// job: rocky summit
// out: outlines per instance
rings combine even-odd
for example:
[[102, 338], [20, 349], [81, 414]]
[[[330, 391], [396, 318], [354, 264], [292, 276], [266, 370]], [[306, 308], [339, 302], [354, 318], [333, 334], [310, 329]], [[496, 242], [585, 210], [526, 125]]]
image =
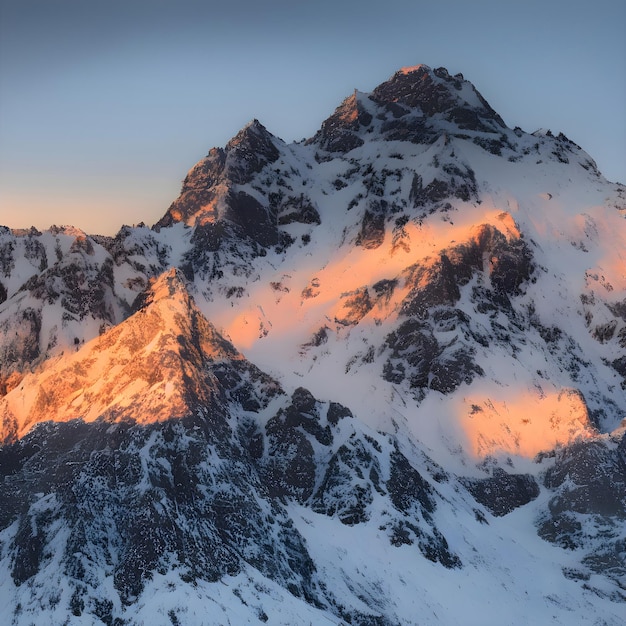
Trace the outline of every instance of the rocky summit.
[[369, 93], [356, 91], [347, 97], [308, 140], [287, 144], [254, 119], [222, 148], [214, 148], [188, 172], [179, 195], [154, 226], [122, 226], [115, 237], [90, 235], [70, 226], [16, 230], [0, 227], [0, 622], [8, 624], [360, 624], [623, 624], [626, 600], [626, 187], [604, 179], [589, 154], [562, 134], [511, 128], [463, 75], [421, 65], [402, 69]]

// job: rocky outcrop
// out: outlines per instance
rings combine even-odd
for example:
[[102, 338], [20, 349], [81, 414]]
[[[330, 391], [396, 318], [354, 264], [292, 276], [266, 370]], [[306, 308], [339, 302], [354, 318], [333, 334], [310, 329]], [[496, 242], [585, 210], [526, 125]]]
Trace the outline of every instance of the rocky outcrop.
[[256, 381], [270, 396], [277, 391], [273, 382], [244, 361], [231, 344], [224, 340], [198, 310], [188, 293], [181, 272], [172, 270], [159, 278], [135, 304], [136, 312], [125, 321], [104, 333], [68, 357], [43, 366], [23, 379], [19, 387], [8, 393], [1, 401], [2, 441], [22, 436], [40, 421], [68, 421], [73, 419], [114, 421], [124, 419], [142, 423], [187, 417], [225, 402], [225, 395], [237, 388], [237, 396], [246, 407], [267, 403], [267, 399], [256, 398], [245, 378]]
[[[61, 576], [69, 587], [67, 611], [74, 615], [110, 621], [120, 619], [155, 575], [174, 566], [185, 584], [198, 580], [213, 582], [250, 566], [303, 599], [360, 624], [358, 612], [349, 612], [320, 581], [306, 544], [290, 519], [290, 501], [347, 525], [366, 524], [374, 514], [374, 499], [386, 502], [393, 512], [384, 527], [392, 545], [415, 545], [425, 557], [450, 569], [462, 565], [433, 520], [439, 496], [429, 481], [414, 468], [391, 437], [368, 431], [341, 404], [318, 401], [307, 389], [297, 388], [289, 401], [278, 384], [244, 359], [197, 310], [179, 270], [162, 274], [135, 302], [133, 315], [69, 357], [29, 377], [3, 399], [4, 445], [0, 447], [0, 532], [13, 526], [9, 541], [11, 577], [15, 586], [31, 585], [42, 576]], [[266, 421], [259, 417], [273, 406], [275, 414]], [[30, 410], [26, 398], [37, 397]]]
[[332, 115], [323, 122], [320, 129], [308, 143], [315, 143], [325, 150], [332, 152], [346, 153], [364, 144], [363, 139], [359, 137], [359, 131], [363, 128], [367, 128], [372, 123], [372, 116], [366, 109], [362, 101], [363, 95], [355, 91], [354, 94], [345, 99]]
[[[598, 440], [575, 443], [557, 452], [554, 465], [545, 474], [545, 486], [554, 492], [545, 511], [537, 521], [538, 533], [544, 539], [564, 548], [578, 553], [579, 567], [564, 569], [564, 576], [582, 582], [584, 587], [591, 589], [599, 595], [620, 602], [626, 601], [626, 436], [622, 434], [617, 442]], [[591, 579], [593, 575], [605, 576], [617, 583], [615, 589], [608, 591]]]
[[224, 149], [214, 147], [205, 159], [199, 162], [188, 174], [183, 183], [181, 194], [155, 226], [158, 230], [181, 221], [192, 226], [201, 226], [224, 222], [230, 225], [239, 237], [248, 238], [264, 246], [274, 245], [278, 241], [276, 213], [267, 205], [239, 187], [250, 182], [266, 166], [279, 159], [278, 140], [256, 120], [254, 120], [228, 142]]
[[459, 125], [461, 129], [491, 132], [505, 127], [504, 122], [470, 83], [464, 80], [463, 75], [450, 76], [445, 68], [439, 68], [432, 70], [426, 65], [404, 68], [394, 74], [392, 78], [378, 86], [372, 94], [372, 99], [377, 103], [390, 106], [397, 105], [391, 110], [398, 111], [398, 105], [404, 105], [410, 108], [418, 108], [427, 117], [442, 115]]
[[490, 477], [478, 479], [465, 479], [461, 481], [481, 505], [485, 506], [494, 516], [504, 516], [519, 507], [527, 504], [536, 498], [540, 492], [539, 486], [532, 475], [518, 474], [511, 474], [498, 467], [494, 467]]

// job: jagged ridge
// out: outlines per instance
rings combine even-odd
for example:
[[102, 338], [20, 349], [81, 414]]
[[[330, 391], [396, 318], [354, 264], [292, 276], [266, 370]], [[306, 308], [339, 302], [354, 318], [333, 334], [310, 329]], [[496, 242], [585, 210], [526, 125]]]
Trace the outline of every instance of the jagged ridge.
[[[154, 229], [123, 227], [115, 238], [91, 237], [68, 228], [0, 233], [0, 382], [5, 434], [13, 443], [0, 449], [4, 509], [1, 556], [7, 576], [0, 581], [7, 594], [6, 620], [24, 624], [40, 611], [65, 619], [67, 611], [108, 621], [139, 621], [151, 594], [169, 598], [161, 613], [173, 623], [195, 623], [160, 579], [183, 594], [192, 580], [207, 598], [246, 598], [244, 622], [293, 621], [304, 611], [320, 620], [332, 616], [356, 623], [409, 623], [417, 614], [458, 621], [451, 608], [433, 598], [433, 588], [454, 589], [468, 606], [488, 596], [476, 609], [499, 620], [498, 598], [522, 616], [536, 606], [538, 619], [570, 619], [569, 609], [617, 625], [624, 581], [623, 432], [605, 436], [624, 416], [626, 292], [623, 275], [625, 188], [605, 181], [588, 155], [564, 136], [509, 128], [467, 80], [419, 65], [400, 71], [369, 94], [354, 92], [307, 142], [287, 145], [255, 121], [191, 169], [180, 195]], [[422, 591], [418, 611], [403, 603], [407, 575]], [[518, 557], [514, 573], [493, 546], [501, 541]], [[520, 575], [524, 568], [550, 576], [549, 590]], [[283, 594], [284, 616], [272, 612], [271, 594]], [[210, 583], [236, 579], [233, 594]], [[602, 507], [590, 495], [588, 484], [602, 494]], [[357, 546], [370, 545], [374, 566]], [[534, 543], [537, 533], [560, 548]]]

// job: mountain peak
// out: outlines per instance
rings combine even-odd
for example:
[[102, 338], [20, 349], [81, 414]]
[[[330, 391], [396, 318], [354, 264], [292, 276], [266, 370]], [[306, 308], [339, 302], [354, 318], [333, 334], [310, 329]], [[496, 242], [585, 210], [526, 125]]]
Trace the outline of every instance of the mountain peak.
[[469, 81], [465, 80], [462, 74], [451, 76], [444, 67], [433, 69], [423, 64], [410, 67], [405, 67], [396, 72], [392, 77], [375, 88], [371, 95], [372, 100], [380, 104], [400, 103], [412, 108], [418, 108], [425, 116], [430, 117], [440, 114], [445, 118], [457, 124], [460, 128], [493, 132], [505, 127], [504, 122]]
[[374, 140], [382, 138], [390, 140], [400, 139], [429, 144], [444, 132], [454, 134], [456, 128], [464, 135], [469, 131], [501, 135], [506, 126], [503, 120], [491, 107], [474, 86], [459, 73], [453, 76], [443, 67], [432, 69], [426, 65], [419, 65], [403, 67], [369, 93], [363, 93], [356, 91], [344, 100], [331, 116], [324, 121], [319, 131], [307, 143], [314, 143], [327, 152], [345, 153], [361, 146], [370, 139]]
[[230, 180], [237, 184], [244, 184], [250, 181], [253, 175], [261, 170], [266, 164], [276, 161], [279, 157], [279, 152], [276, 145], [277, 140], [257, 119], [253, 119], [228, 142], [225, 149], [226, 155], [225, 169]]
[[79, 418], [87, 422], [102, 418], [112, 421], [122, 419], [144, 424], [192, 415], [198, 407], [210, 407], [223, 395], [218, 381], [212, 371], [213, 364], [241, 360], [241, 355], [217, 331], [197, 308], [187, 289], [184, 277], [178, 269], [170, 269], [154, 281], [131, 317], [81, 347], [78, 351], [47, 362], [24, 379], [0, 401], [0, 413], [3, 417], [0, 429], [0, 442], [24, 436], [35, 424], [44, 421], [67, 421]]
[[181, 270], [177, 268], [173, 267], [159, 276], [151, 279], [147, 289], [138, 296], [132, 307], [134, 312], [145, 309], [146, 307], [163, 300], [176, 298], [179, 302], [183, 301], [190, 307], [190, 296], [188, 290], [188, 284]]
[[[502, 622], [502, 607], [519, 616], [531, 610], [536, 622], [622, 624], [626, 575], [626, 434], [617, 427], [626, 414], [626, 187], [606, 181], [583, 150], [562, 136], [508, 129], [463, 75], [419, 65], [400, 69], [371, 93], [351, 92], [309, 142], [286, 145], [254, 119], [221, 148], [215, 148], [189, 172], [180, 195], [157, 228], [123, 227], [115, 238], [88, 236], [68, 228], [16, 233], [0, 227], [0, 545], [3, 623], [115, 623], [144, 623], [160, 613], [172, 623], [195, 623], [188, 604], [210, 607], [214, 623], [292, 623], [410, 624], [418, 614], [451, 625], [474, 613], [484, 623]], [[425, 581], [408, 603], [405, 580]]]
[[227, 148], [233, 148], [240, 144], [250, 140], [255, 137], [265, 140], [270, 140], [274, 137], [258, 119], [254, 118], [246, 124], [243, 127], [233, 138], [231, 138], [227, 144]]
[[237, 203], [236, 194], [232, 194], [233, 186], [246, 184], [269, 163], [276, 161], [280, 154], [277, 145], [280, 141], [269, 132], [257, 119], [253, 119], [230, 140], [224, 148], [213, 148], [205, 158], [200, 161], [190, 170], [185, 179], [179, 196], [155, 226], [160, 229], [181, 221], [191, 226], [202, 224], [213, 223], [224, 217], [236, 223], [238, 222], [237, 210], [231, 210]]
[[431, 71], [430, 67], [424, 64], [418, 64], [414, 66], [406, 66], [402, 68], [397, 72], [403, 74], [409, 74], [414, 72], [423, 71]]

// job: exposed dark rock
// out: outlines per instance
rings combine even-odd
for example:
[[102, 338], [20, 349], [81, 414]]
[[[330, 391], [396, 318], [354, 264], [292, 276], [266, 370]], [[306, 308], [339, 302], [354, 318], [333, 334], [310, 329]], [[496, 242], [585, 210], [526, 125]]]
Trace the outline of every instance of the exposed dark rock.
[[626, 300], [623, 301], [607, 304], [607, 306], [612, 313], [624, 321], [626, 321]]
[[372, 474], [380, 475], [380, 467], [378, 461], [364, 442], [353, 437], [349, 442], [341, 446], [329, 461], [322, 483], [312, 499], [311, 504], [313, 510], [331, 516], [336, 515], [343, 524], [352, 525], [365, 522], [369, 519], [368, 507], [373, 501], [373, 488], [369, 478]]
[[268, 422], [266, 430], [268, 440], [267, 449], [268, 458], [264, 468], [264, 480], [270, 496], [280, 498], [291, 497], [300, 502], [305, 502], [312, 495], [315, 482], [315, 471], [316, 467], [313, 448], [305, 432], [299, 429], [287, 426], [284, 421], [277, 416]]
[[491, 282], [494, 288], [499, 291], [511, 295], [519, 295], [522, 284], [528, 281], [534, 269], [531, 252], [523, 240], [517, 239], [510, 243], [508, 246], [494, 249], [494, 255], [491, 259]]
[[222, 242], [227, 236], [228, 230], [224, 222], [209, 223], [195, 226], [191, 239], [191, 248], [185, 255], [182, 266], [185, 275], [188, 280], [193, 280], [195, 273], [205, 274], [209, 277], [215, 278], [221, 276], [221, 271], [218, 259], [214, 253], [220, 249]]
[[349, 409], [342, 405], [334, 402], [330, 402], [329, 407], [327, 413], [327, 418], [328, 422], [334, 426], [338, 424], [340, 420], [349, 417], [353, 417], [352, 413]]
[[430, 377], [429, 388], [445, 394], [450, 393], [456, 389], [463, 383], [470, 384], [475, 377], [484, 375], [482, 368], [474, 362], [474, 351], [473, 347], [467, 347], [463, 346], [449, 351], [444, 351], [440, 357], [432, 363], [430, 370]]
[[319, 213], [312, 203], [310, 199], [303, 194], [297, 197], [289, 196], [277, 209], [279, 225], [285, 225], [293, 223], [316, 224], [321, 224], [321, 219]]
[[622, 383], [622, 388], [626, 388], [626, 355], [613, 360], [611, 363], [612, 367], [621, 375], [624, 380]]
[[[12, 238], [8, 238], [0, 243], [0, 270], [4, 276], [9, 276], [15, 267], [15, 261], [14, 257], [15, 243]], [[1, 234], [10, 234], [8, 233], [0, 233]]]
[[415, 68], [399, 71], [390, 79], [377, 87], [372, 94], [372, 99], [380, 105], [392, 102], [402, 104], [412, 108], [419, 108], [426, 116], [431, 117], [437, 114], [443, 114], [458, 124], [460, 128], [488, 132], [494, 132], [506, 126], [500, 117], [471, 85], [466, 83], [474, 92], [482, 105], [478, 108], [474, 109], [460, 99], [457, 94], [462, 83], [460, 79], [450, 76], [444, 68], [439, 68], [431, 72], [430, 68], [422, 65]]
[[284, 418], [284, 422], [285, 426], [291, 428], [302, 427], [304, 431], [314, 436], [320, 444], [327, 446], [332, 443], [332, 436], [330, 428], [327, 426], [323, 428], [320, 423], [321, 419], [320, 412], [320, 408], [316, 400], [310, 392], [301, 387], [295, 390], [291, 400], [291, 405], [285, 409]]
[[520, 294], [520, 288], [523, 283], [528, 281], [534, 268], [532, 261], [532, 254], [523, 239], [513, 237], [508, 239], [497, 229], [491, 225], [483, 224], [476, 228], [471, 239], [464, 243], [459, 244], [447, 250], [447, 254], [453, 266], [459, 284], [466, 284], [475, 272], [486, 271], [490, 280], [491, 287], [495, 292], [511, 296]]
[[364, 140], [357, 135], [359, 130], [370, 125], [372, 117], [364, 108], [360, 102], [357, 92], [347, 98], [343, 102], [329, 118], [323, 122], [320, 130], [308, 143], [318, 143], [325, 151], [345, 153], [364, 144]]
[[390, 459], [391, 463], [390, 476], [387, 486], [392, 504], [398, 511], [407, 514], [416, 512], [416, 506], [421, 509], [421, 514], [426, 517], [435, 510], [435, 502], [433, 498], [434, 490], [409, 463], [405, 456], [396, 449], [391, 455]]
[[318, 278], [314, 276], [311, 280], [306, 288], [304, 288], [301, 294], [304, 299], [314, 298], [318, 296], [320, 292], [319, 288], [320, 286], [320, 282]]
[[496, 156], [501, 156], [502, 153], [503, 143], [500, 139], [494, 139], [480, 136], [473, 138], [473, 143], [479, 146], [488, 152]]
[[411, 319], [404, 322], [386, 338], [386, 344], [391, 350], [391, 354], [385, 365], [383, 373], [384, 378], [390, 382], [399, 383], [409, 375], [411, 387], [427, 387], [429, 382], [429, 373], [433, 362], [440, 353], [439, 346], [428, 325], [416, 319]]
[[302, 350], [312, 347], [318, 347], [324, 344], [328, 341], [328, 335], [329, 329], [326, 325], [317, 330], [313, 335], [310, 341], [307, 342], [301, 346]]
[[372, 287], [376, 295], [377, 299], [382, 299], [386, 303], [388, 303], [392, 296], [398, 283], [397, 279], [383, 279], [374, 284]]
[[424, 187], [421, 176], [414, 174], [409, 196], [409, 201], [414, 208], [426, 208], [431, 212], [439, 208], [445, 208], [444, 201], [455, 197], [466, 202], [477, 197], [477, 187], [474, 172], [466, 165], [447, 164], [442, 166], [441, 171], [445, 178], [435, 178]]
[[428, 265], [413, 265], [404, 272], [406, 285], [411, 289], [401, 304], [401, 315], [416, 316], [422, 319], [428, 317], [430, 309], [443, 305], [453, 305], [460, 298], [460, 294], [456, 279], [455, 268], [446, 254], [441, 254], [439, 258], [433, 261]]
[[495, 516], [503, 516], [515, 509], [528, 503], [535, 499], [540, 493], [539, 487], [533, 476], [525, 474], [510, 474], [500, 468], [494, 467], [491, 477], [479, 479], [462, 478], [461, 481], [479, 503], [483, 505]]
[[[626, 463], [619, 449], [613, 450], [601, 441], [573, 443], [557, 455], [557, 461], [553, 467], [547, 471], [545, 478], [546, 487], [559, 490], [558, 494], [551, 500], [550, 509], [554, 516], [563, 511], [568, 511], [626, 518]], [[622, 440], [622, 447], [626, 448], [626, 443]]]
[[53, 520], [52, 516], [49, 511], [45, 511], [29, 518], [22, 518], [15, 537], [15, 556], [14, 565], [11, 573], [14, 583], [19, 586], [35, 575], [41, 567], [45, 545], [46, 535]]
[[[434, 490], [410, 464], [405, 456], [401, 454], [396, 446], [395, 450], [390, 454], [390, 478], [387, 484], [390, 499], [395, 508], [407, 516], [393, 526], [393, 533], [390, 539], [393, 545], [416, 543], [424, 556], [431, 561], [440, 563], [447, 568], [456, 568], [462, 565], [458, 556], [451, 552], [445, 538], [433, 524], [431, 515], [435, 510], [436, 506]], [[409, 520], [418, 520], [422, 518], [427, 524], [421, 527]]]
[[335, 318], [336, 322], [345, 326], [356, 324], [372, 309], [373, 306], [367, 286], [346, 294], [342, 294], [342, 303], [343, 311], [342, 315]]
[[355, 243], [367, 249], [376, 249], [383, 243], [385, 235], [385, 217], [383, 213], [379, 212], [372, 212], [366, 210], [363, 217], [360, 230]]
[[[381, 127], [381, 132], [388, 141], [406, 141], [417, 144], [428, 144], [433, 142], [437, 137], [439, 133], [428, 127], [425, 119], [415, 115], [409, 115], [399, 119], [386, 120]], [[395, 103], [390, 103], [387, 107], [395, 105]]]
[[227, 208], [224, 212], [223, 219], [228, 220], [240, 227], [242, 237], [247, 237], [266, 247], [278, 244], [277, 218], [274, 212], [261, 204], [257, 199], [242, 191], [238, 192], [229, 194]]
[[421, 187], [421, 178], [414, 178], [413, 184], [411, 190], [411, 199], [415, 208], [422, 207], [429, 205], [434, 205], [453, 195], [453, 188], [448, 182], [440, 180], [436, 178], [425, 187]]
[[[544, 539], [567, 549], [582, 549], [585, 555], [581, 562], [589, 570], [612, 579], [623, 589], [623, 581], [626, 574], [626, 555], [623, 525], [626, 518], [626, 435], [623, 435], [617, 447], [601, 440], [579, 441], [557, 452], [554, 465], [545, 473], [545, 486], [555, 491], [555, 495], [550, 499], [547, 510], [537, 521], [538, 533]], [[612, 600], [626, 602], [626, 594], [621, 593]]]
[[613, 338], [615, 331], [617, 327], [617, 320], [612, 320], [604, 324], [599, 325], [595, 327], [592, 334], [595, 339], [602, 343], [605, 343]]

